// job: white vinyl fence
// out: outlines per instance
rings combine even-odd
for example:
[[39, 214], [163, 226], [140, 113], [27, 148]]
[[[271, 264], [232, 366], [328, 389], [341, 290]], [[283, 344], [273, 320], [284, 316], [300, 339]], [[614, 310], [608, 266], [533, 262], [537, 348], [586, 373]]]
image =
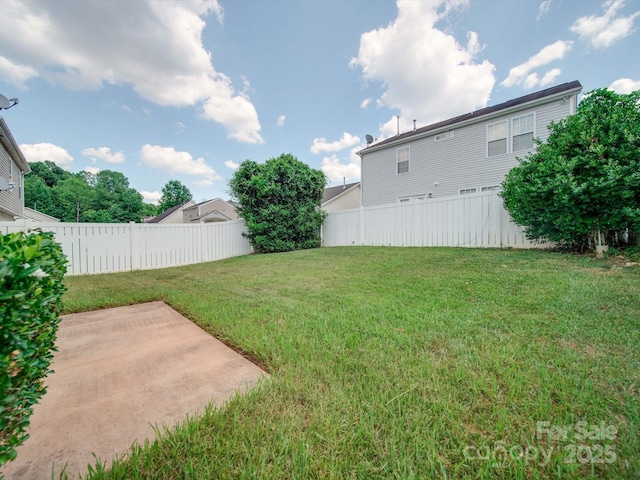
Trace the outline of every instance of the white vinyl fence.
[[440, 246], [536, 248], [540, 246], [529, 241], [521, 228], [514, 223], [503, 206], [502, 199], [495, 191], [403, 204], [391, 204], [329, 213], [322, 229], [323, 246], [367, 245], [372, 246]]
[[252, 249], [248, 241], [242, 234], [245, 230], [245, 224], [241, 220], [200, 224], [135, 224], [59, 223], [40, 223], [20, 220], [15, 222], [0, 222], [0, 233], [4, 234], [21, 230], [38, 229], [45, 231], [52, 231], [68, 258], [67, 275], [94, 274], [176, 266], [217, 260], [251, 253]]

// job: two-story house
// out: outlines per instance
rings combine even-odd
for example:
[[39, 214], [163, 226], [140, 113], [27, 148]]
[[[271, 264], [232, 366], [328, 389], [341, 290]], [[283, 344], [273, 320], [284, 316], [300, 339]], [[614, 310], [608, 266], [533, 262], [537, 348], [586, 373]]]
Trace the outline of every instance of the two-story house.
[[548, 126], [551, 121], [558, 121], [576, 112], [578, 95], [583, 87], [578, 81], [573, 81], [475, 111], [391, 137], [379, 142], [370, 144], [358, 153], [362, 160], [362, 203], [364, 207], [384, 204], [414, 202], [454, 195], [461, 195], [498, 189], [509, 170], [518, 164], [518, 157], [522, 158], [535, 149], [534, 138], [545, 140], [548, 136]]
[[24, 175], [30, 172], [30, 168], [28, 163], [11, 133], [4, 119], [0, 116], [0, 221], [11, 221], [23, 217], [24, 209]]

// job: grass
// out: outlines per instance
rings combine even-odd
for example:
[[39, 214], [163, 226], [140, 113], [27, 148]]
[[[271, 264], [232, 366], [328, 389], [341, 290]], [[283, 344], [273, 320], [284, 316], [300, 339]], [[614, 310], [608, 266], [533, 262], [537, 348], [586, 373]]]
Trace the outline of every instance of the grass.
[[[350, 247], [240, 257], [217, 262], [170, 269], [67, 278], [66, 313], [162, 299], [214, 335], [235, 346], [269, 370], [272, 377], [247, 395], [233, 398], [224, 409], [209, 408], [202, 416], [190, 418], [153, 442], [137, 445], [108, 471], [98, 462], [87, 475], [96, 479], [316, 478], [417, 478], [639, 478], [640, 469], [640, 268], [616, 266], [613, 260], [531, 251], [418, 248]], [[552, 434], [569, 427], [566, 438], [546, 433], [537, 422], [549, 422]]]

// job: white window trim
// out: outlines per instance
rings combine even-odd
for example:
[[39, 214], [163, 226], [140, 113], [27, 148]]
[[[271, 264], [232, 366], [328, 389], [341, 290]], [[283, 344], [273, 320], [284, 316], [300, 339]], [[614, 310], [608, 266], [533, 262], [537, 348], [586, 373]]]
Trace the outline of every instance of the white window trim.
[[502, 123], [506, 123], [506, 130], [507, 130], [505, 139], [506, 141], [506, 146], [505, 153], [499, 155], [503, 155], [509, 153], [510, 153], [510, 144], [509, 146], [510, 133], [511, 121], [505, 118], [486, 125], [485, 130], [485, 152], [486, 158], [490, 158], [498, 155], [495, 155], [489, 156], [489, 127], [495, 125]]
[[419, 195], [414, 195], [398, 196], [397, 199], [397, 203], [415, 203], [424, 201], [428, 198], [427, 194], [417, 194]]
[[[533, 130], [532, 132], [534, 140], [536, 137], [536, 132], [537, 120], [536, 113], [535, 111], [512, 117], [509, 122], [508, 140], [510, 149], [509, 152], [511, 153], [517, 153], [531, 151], [527, 149], [519, 150], [516, 152], [513, 149], [513, 121], [516, 119], [528, 116], [533, 114]], [[535, 150], [535, 143], [534, 143], [531, 150]], [[488, 147], [488, 141], [487, 143], [487, 149]]]
[[501, 189], [501, 185], [484, 185], [486, 186], [481, 186], [478, 191], [481, 193], [483, 192], [492, 191], [497, 191]]
[[[401, 147], [396, 148], [396, 175], [404, 175], [410, 173], [411, 169], [411, 152], [410, 145], [406, 145]], [[408, 153], [408, 157], [406, 161], [408, 162], [408, 168], [406, 172], [399, 173], [398, 170], [398, 152], [403, 149], [407, 148]]]
[[[469, 187], [465, 188], [462, 188], [458, 190], [458, 195], [464, 195], [478, 193], [479, 190], [478, 187]], [[465, 191], [467, 190], [475, 190], [473, 191]]]

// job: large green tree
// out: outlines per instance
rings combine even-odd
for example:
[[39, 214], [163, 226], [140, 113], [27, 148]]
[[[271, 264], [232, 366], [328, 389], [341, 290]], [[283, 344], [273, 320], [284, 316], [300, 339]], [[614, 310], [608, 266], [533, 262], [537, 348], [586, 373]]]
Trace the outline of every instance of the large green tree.
[[248, 232], [247, 236], [256, 250], [262, 253], [290, 251], [300, 249], [320, 247], [320, 227], [326, 214], [319, 208], [326, 182], [323, 172], [313, 169], [290, 154], [283, 154], [262, 164], [247, 160], [242, 163], [229, 183], [232, 195], [239, 201], [238, 213], [246, 221]]
[[611, 241], [621, 240], [620, 232], [627, 232], [632, 235], [640, 230], [640, 90], [629, 94], [619, 94], [606, 89], [597, 89], [587, 94], [578, 106], [577, 113], [549, 126], [549, 136], [546, 142], [537, 141], [537, 150], [509, 172], [502, 186], [502, 196], [507, 209], [516, 223], [526, 227], [527, 237], [537, 240], [550, 240], [584, 248], [598, 242], [601, 233]]
[[175, 206], [180, 205], [192, 199], [192, 195], [189, 189], [178, 180], [170, 180], [165, 184], [161, 190], [162, 194], [159, 205], [159, 211], [162, 212]]

